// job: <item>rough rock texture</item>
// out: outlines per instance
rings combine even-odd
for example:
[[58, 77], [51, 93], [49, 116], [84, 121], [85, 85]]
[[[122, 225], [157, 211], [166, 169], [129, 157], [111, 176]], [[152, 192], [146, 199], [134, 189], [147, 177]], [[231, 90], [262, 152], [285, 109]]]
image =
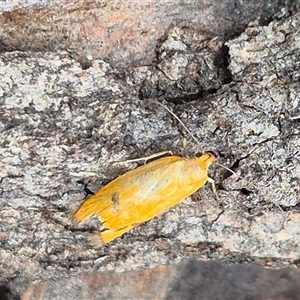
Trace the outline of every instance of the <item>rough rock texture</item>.
[[270, 270], [254, 265], [243, 266], [238, 265], [224, 266], [218, 262], [201, 262], [194, 260], [186, 260], [175, 266], [161, 266], [154, 269], [128, 272], [117, 274], [113, 272], [82, 274], [57, 281], [40, 282], [32, 285], [25, 292], [22, 299], [27, 300], [43, 299], [47, 300], [62, 299], [66, 300], [73, 299], [91, 300], [96, 299], [152, 299], [200, 299], [207, 300], [212, 299], [216, 300], [233, 299], [237, 300], [246, 299], [262, 300], [266, 299], [279, 300], [286, 299], [295, 300], [300, 299], [300, 271], [289, 268], [278, 270]]
[[[171, 24], [151, 47], [157, 59], [150, 64], [131, 65], [126, 68], [118, 68], [118, 59], [105, 61], [92, 55], [86, 57], [85, 63], [66, 51], [48, 52], [5, 52], [0, 54], [0, 130], [1, 134], [0, 161], [0, 284], [7, 285], [15, 293], [22, 293], [30, 282], [37, 280], [53, 280], [87, 271], [125, 271], [178, 263], [184, 258], [204, 258], [219, 259], [226, 263], [253, 262], [269, 267], [298, 266], [300, 249], [299, 204], [299, 120], [300, 102], [299, 81], [300, 15], [283, 9], [274, 21], [265, 26], [252, 22], [240, 36], [223, 43], [225, 36], [203, 38], [203, 33], [183, 24]], [[176, 207], [98, 250], [93, 249], [88, 242], [89, 235], [100, 228], [96, 220], [80, 225], [73, 224], [71, 215], [86, 196], [84, 182], [89, 190], [95, 191], [104, 184], [137, 164], [119, 165], [116, 161], [139, 157], [166, 150], [181, 154], [181, 132], [188, 138], [188, 155], [205, 150], [213, 150], [219, 154], [221, 163], [235, 170], [238, 174], [233, 176], [218, 166], [211, 167], [211, 176], [217, 180], [219, 197], [224, 201], [221, 209], [208, 185]], [[169, 100], [168, 104], [198, 139], [201, 145], [200, 149], [164, 109], [148, 99], [152, 97]], [[152, 60], [147, 51], [143, 57]]]
[[[270, 17], [279, 12], [282, 7], [282, 0], [251, 0], [246, 3], [235, 1], [215, 1], [207, 0], [197, 1], [191, 0], [179, 1], [173, 0], [163, 1], [159, 0], [141, 1], [100, 0], [56, 1], [48, 1], [48, 6], [44, 7], [46, 1], [40, 1], [39, 5], [27, 7], [34, 1], [24, 0], [20, 9], [0, 13], [0, 50], [43, 51], [50, 51], [67, 50], [84, 64], [88, 63], [88, 57], [100, 58], [118, 66], [135, 64], [140, 66], [152, 64], [156, 57], [156, 48], [160, 41], [163, 41], [169, 27], [173, 25], [197, 31], [201, 40], [218, 36], [223, 37], [236, 35], [243, 31], [249, 22], [258, 18], [262, 23], [269, 22]], [[300, 1], [291, 0], [285, 2], [285, 8], [290, 9], [299, 7]], [[5, 10], [10, 8], [5, 1], [1, 8]]]

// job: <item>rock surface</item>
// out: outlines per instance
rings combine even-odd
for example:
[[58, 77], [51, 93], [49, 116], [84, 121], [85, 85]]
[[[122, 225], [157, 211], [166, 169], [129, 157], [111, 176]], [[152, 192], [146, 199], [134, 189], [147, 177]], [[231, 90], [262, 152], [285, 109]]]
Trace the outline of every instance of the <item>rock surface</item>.
[[[263, 23], [269, 22], [270, 18], [279, 12], [282, 7], [282, 1], [276, 0], [250, 0], [245, 3], [241, 3], [237, 1], [224, 1], [218, 2], [207, 0], [198, 1], [188, 0], [182, 2], [174, 0], [163, 1], [157, 0], [146, 1], [94, 0], [87, 1], [83, 0], [72, 1], [66, 0], [40, 0], [0, 1], [0, 9], [5, 11], [0, 14], [0, 51], [7, 51], [17, 50], [24, 51], [52, 51], [67, 50], [84, 64], [89, 64], [89, 57], [104, 59], [117, 66], [135, 64], [141, 66], [152, 64], [156, 59], [156, 49], [160, 42], [164, 40], [168, 28], [173, 25], [195, 31], [201, 41], [217, 36], [225, 38], [235, 36], [243, 31], [249, 22], [258, 19]], [[298, 9], [300, 5], [300, 0], [290, 0], [285, 2], [285, 8], [290, 9]]]
[[278, 270], [270, 270], [254, 265], [238, 265], [224, 266], [218, 262], [212, 261], [208, 262], [192, 260], [185, 260], [176, 266], [162, 266], [149, 270], [133, 271], [120, 274], [112, 272], [82, 274], [57, 281], [40, 282], [32, 285], [27, 289], [22, 298], [24, 300], [42, 299], [46, 300], [63, 299], [67, 300], [76, 299], [88, 300], [99, 299], [173, 299], [200, 299], [207, 300], [212, 299], [216, 300], [231, 299], [239, 300], [246, 299], [252, 299], [261, 300], [266, 299], [279, 300], [286, 299], [295, 300], [300, 299], [300, 271], [289, 268]]
[[[126, 62], [132, 62], [125, 68], [117, 63], [125, 58], [124, 53], [118, 48], [119, 57], [112, 57], [110, 51], [83, 55], [84, 51], [76, 50], [74, 55], [63, 45], [52, 51], [34, 52], [34, 37], [21, 30], [17, 31], [25, 44], [17, 43], [24, 52], [14, 51], [0, 53], [0, 127], [1, 137], [0, 160], [0, 283], [13, 293], [22, 294], [32, 281], [43, 280], [48, 288], [63, 277], [78, 279], [77, 274], [82, 272], [107, 271], [122, 272], [179, 263], [185, 258], [218, 259], [225, 263], [253, 262], [268, 267], [298, 266], [300, 249], [299, 204], [299, 127], [300, 97], [299, 82], [300, 14], [283, 8], [275, 19], [264, 27], [254, 21], [235, 38], [229, 39], [224, 32], [216, 37], [215, 31], [209, 36], [193, 26], [187, 27], [181, 22], [171, 24], [167, 19], [168, 28], [162, 26], [146, 46], [134, 47]], [[87, 240], [90, 234], [99, 230], [100, 226], [96, 220], [77, 225], [72, 222], [71, 215], [86, 196], [84, 183], [92, 192], [137, 164], [119, 165], [116, 161], [140, 157], [164, 150], [181, 154], [181, 132], [188, 138], [188, 154], [191, 156], [200, 151], [211, 150], [219, 154], [219, 162], [235, 170], [237, 174], [232, 175], [215, 165], [210, 170], [210, 174], [217, 182], [219, 196], [224, 203], [221, 209], [208, 185], [172, 209], [100, 249], [93, 249]], [[166, 110], [151, 101], [152, 97], [165, 102], [179, 117], [200, 142], [200, 149]], [[139, 64], [133, 64], [136, 50], [144, 55]], [[1, 20], [5, 32], [7, 17], [14, 18], [4, 13]], [[14, 50], [12, 44], [2, 43], [3, 50]], [[24, 12], [24, 19], [32, 17], [33, 9]], [[36, 17], [43, 11], [38, 10]]]

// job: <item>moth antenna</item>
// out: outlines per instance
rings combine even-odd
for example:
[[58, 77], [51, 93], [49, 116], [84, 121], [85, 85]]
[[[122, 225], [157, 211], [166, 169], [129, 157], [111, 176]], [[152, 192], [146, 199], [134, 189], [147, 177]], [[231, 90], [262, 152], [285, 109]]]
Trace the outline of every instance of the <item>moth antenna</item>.
[[[202, 146], [199, 142], [187, 127], [182, 121], [172, 110], [162, 103], [155, 100], [153, 100], [151, 101], [161, 106], [173, 116], [183, 127], [190, 135], [200, 148], [202, 148]], [[219, 163], [215, 162], [214, 164], [219, 166], [235, 175], [242, 180], [248, 182], [246, 183], [256, 188], [257, 188], [256, 185], [246, 180], [240, 175], [235, 172], [229, 168]]]
[[[198, 141], [187, 127], [175, 113], [165, 105], [160, 102], [154, 100], [151, 102], [153, 102], [161, 106], [171, 114], [183, 127], [190, 135], [197, 144], [201, 149], [201, 146], [199, 142]], [[232, 173], [237, 175], [238, 177], [239, 175], [235, 173], [235, 172], [228, 168], [218, 163], [215, 163], [215, 164], [220, 166]], [[186, 142], [187, 141], [183, 142], [184, 147], [186, 147]], [[185, 149], [184, 150], [185, 152]]]
[[192, 138], [197, 144], [201, 149], [202, 147], [202, 146], [199, 142], [194, 136], [191, 132], [187, 127], [175, 113], [165, 105], [157, 101], [153, 100], [152, 102], [154, 102], [159, 105], [161, 106], [173, 116], [183, 127], [190, 135]]

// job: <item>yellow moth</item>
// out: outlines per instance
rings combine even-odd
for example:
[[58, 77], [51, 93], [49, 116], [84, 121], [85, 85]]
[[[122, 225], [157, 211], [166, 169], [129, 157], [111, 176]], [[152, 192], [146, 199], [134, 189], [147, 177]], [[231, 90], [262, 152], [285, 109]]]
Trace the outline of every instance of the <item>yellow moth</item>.
[[[94, 195], [82, 203], [74, 215], [74, 219], [78, 222], [84, 221], [94, 215], [97, 216], [102, 224], [103, 228], [98, 237], [93, 241], [95, 246], [110, 242], [142, 223], [146, 222], [177, 204], [202, 187], [209, 181], [213, 184], [213, 189], [215, 192], [214, 181], [208, 175], [208, 168], [217, 157], [211, 152], [206, 152], [201, 157], [187, 158], [173, 155], [154, 160], [135, 169], [131, 170], [115, 179], [103, 187]], [[169, 109], [164, 106], [168, 111], [174, 115]]]
[[105, 244], [127, 232], [138, 225], [149, 220], [167, 210], [198, 190], [210, 179], [207, 173], [209, 167], [216, 157], [211, 152], [207, 152], [198, 158], [185, 158], [178, 156], [171, 156], [161, 158], [127, 172], [106, 185], [82, 204], [76, 212], [74, 216], [75, 220], [79, 222], [89, 219], [92, 215], [96, 215], [102, 223], [105, 230], [101, 233], [101, 239]]

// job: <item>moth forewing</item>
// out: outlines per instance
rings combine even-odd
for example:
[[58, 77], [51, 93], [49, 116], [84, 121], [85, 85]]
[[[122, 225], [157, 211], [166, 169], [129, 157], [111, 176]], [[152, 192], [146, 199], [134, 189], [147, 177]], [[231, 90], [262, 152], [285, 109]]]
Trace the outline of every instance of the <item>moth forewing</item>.
[[[101, 239], [105, 244], [124, 234], [134, 227], [149, 220], [165, 211], [180, 202], [203, 186], [209, 179], [207, 172], [210, 165], [216, 158], [214, 154], [208, 152], [197, 158], [185, 158], [177, 156], [170, 156], [161, 158], [139, 167], [124, 174], [109, 183], [88, 199], [81, 205], [74, 215], [74, 219], [79, 222], [84, 221], [93, 215], [96, 215], [102, 223], [104, 230], [100, 233]], [[94, 244], [101, 245], [100, 242], [94, 239]]]

